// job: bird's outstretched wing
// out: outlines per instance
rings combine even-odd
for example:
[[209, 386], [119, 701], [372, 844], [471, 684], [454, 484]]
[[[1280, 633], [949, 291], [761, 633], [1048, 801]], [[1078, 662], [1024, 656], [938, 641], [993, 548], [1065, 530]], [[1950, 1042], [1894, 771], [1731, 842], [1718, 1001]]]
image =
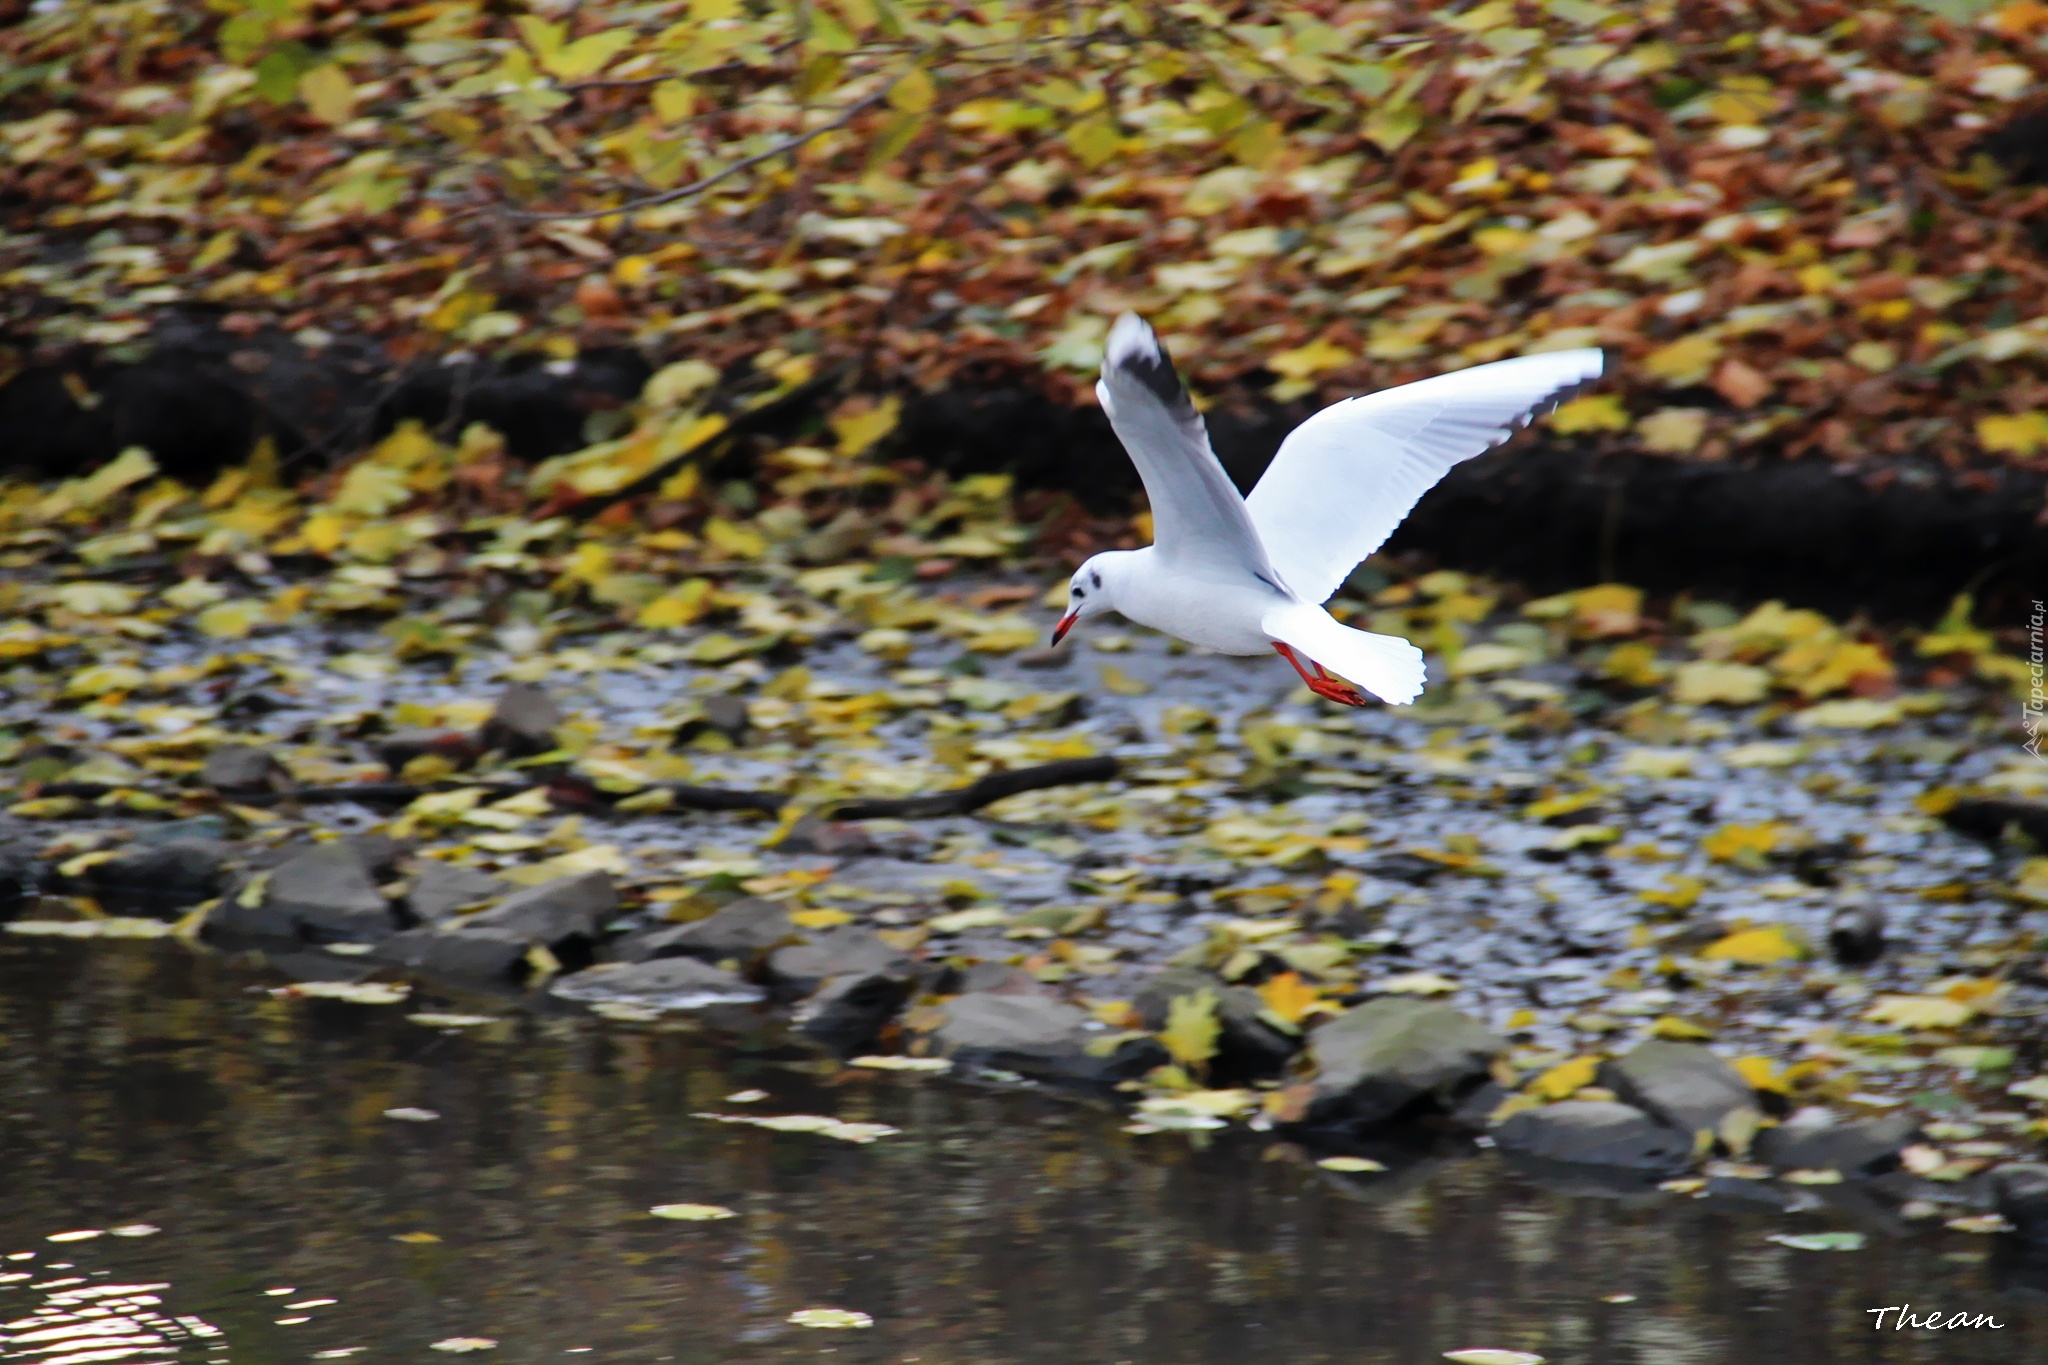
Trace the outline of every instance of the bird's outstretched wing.
[[1150, 500], [1157, 560], [1184, 573], [1207, 568], [1229, 573], [1274, 576], [1243, 499], [1212, 452], [1204, 423], [1150, 326], [1129, 312], [1118, 319], [1109, 334], [1097, 396], [1116, 433], [1135, 464]]
[[1305, 603], [1324, 602], [1362, 560], [1380, 547], [1421, 498], [1456, 464], [1486, 451], [1570, 387], [1600, 376], [1604, 362], [1600, 350], [1583, 349], [1531, 355], [1482, 365], [1335, 404], [1315, 414], [1290, 433], [1246, 504], [1258, 538], [1289, 590]]

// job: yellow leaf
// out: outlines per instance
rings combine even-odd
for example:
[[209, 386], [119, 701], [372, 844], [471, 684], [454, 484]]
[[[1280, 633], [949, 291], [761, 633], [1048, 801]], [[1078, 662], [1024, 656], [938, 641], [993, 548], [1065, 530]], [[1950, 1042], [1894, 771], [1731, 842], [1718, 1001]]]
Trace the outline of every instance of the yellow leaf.
[[190, 267], [194, 272], [203, 272], [228, 259], [238, 248], [240, 241], [239, 235], [232, 229], [224, 229], [211, 237], [193, 260]]
[[1942, 996], [1899, 994], [1884, 994], [1877, 997], [1863, 1015], [1866, 1021], [1911, 1029], [1941, 1029], [1957, 1027], [1967, 1022], [1975, 1012], [1968, 1004]]
[[920, 67], [913, 66], [889, 89], [888, 102], [894, 109], [909, 113], [922, 113], [929, 110], [935, 102], [937, 93], [936, 85], [929, 74]]
[[1560, 406], [1548, 419], [1553, 430], [1566, 435], [1597, 431], [1624, 431], [1630, 426], [1630, 419], [1618, 394], [1595, 394], [1574, 399]]
[[1177, 997], [1170, 1003], [1167, 1024], [1157, 1035], [1172, 1057], [1183, 1065], [1196, 1068], [1203, 1067], [1214, 1056], [1221, 1028], [1216, 1012], [1217, 998], [1213, 991], [1205, 989], [1193, 994]]
[[1317, 988], [1295, 971], [1281, 972], [1269, 979], [1257, 989], [1269, 1010], [1277, 1017], [1289, 1024], [1297, 1023], [1320, 998]]
[[1727, 961], [1743, 965], [1764, 966], [1797, 959], [1803, 956], [1803, 949], [1782, 926], [1766, 925], [1733, 933], [1706, 947], [1700, 954], [1703, 959]]
[[696, 90], [685, 80], [673, 79], [660, 82], [652, 92], [651, 103], [656, 116], [665, 123], [680, 123], [694, 113], [696, 105]]
[[862, 454], [892, 432], [898, 423], [901, 407], [900, 401], [893, 396], [874, 406], [850, 405], [833, 414], [829, 423], [833, 431], [840, 451], [850, 457]]
[[1976, 430], [1980, 445], [1988, 452], [2007, 453], [2028, 456], [2048, 447], [2048, 413], [2031, 411], [2020, 414], [1986, 416], [1978, 420]]
[[1066, 143], [1089, 169], [1097, 168], [1117, 154], [1122, 144], [1122, 138], [1114, 123], [1108, 116], [1097, 114], [1080, 120], [1069, 127], [1065, 136]]
[[827, 908], [792, 911], [789, 916], [792, 923], [801, 928], [810, 929], [829, 928], [854, 922], [854, 917], [845, 911]]
[[1672, 386], [1683, 387], [1703, 383], [1723, 350], [1720, 341], [1710, 334], [1702, 332], [1683, 337], [1651, 352], [1643, 361], [1642, 370]]
[[703, 529], [704, 539], [713, 547], [734, 559], [756, 559], [766, 552], [767, 542], [757, 530], [720, 518], [709, 519]]
[[349, 528], [348, 522], [343, 518], [331, 513], [322, 512], [309, 516], [301, 529], [300, 534], [309, 549], [322, 556], [332, 556], [343, 544]]
[[364, 460], [351, 467], [327, 505], [334, 511], [360, 517], [380, 517], [409, 501], [412, 495], [402, 471], [375, 460]]
[[539, 54], [541, 67], [552, 75], [565, 80], [580, 80], [596, 75], [633, 41], [634, 35], [631, 29], [622, 28], [606, 30], [581, 38], [554, 51]]
[[1419, 110], [1411, 106], [1387, 107], [1383, 105], [1377, 107], [1368, 115], [1363, 131], [1366, 138], [1372, 142], [1385, 154], [1390, 156], [1398, 152], [1423, 127], [1423, 118]]
[[1790, 1083], [1770, 1059], [1759, 1056], [1746, 1056], [1734, 1059], [1732, 1066], [1755, 1090], [1781, 1094], [1790, 1094]]
[[1582, 1055], [1551, 1067], [1529, 1083], [1528, 1093], [1544, 1100], [1563, 1100], [1594, 1081], [1601, 1059], [1596, 1056]]
[[1704, 408], [1664, 408], [1650, 414], [1636, 424], [1637, 437], [1647, 449], [1660, 454], [1677, 455], [1689, 454], [1698, 448], [1704, 438], [1708, 414]]
[[1356, 358], [1351, 352], [1324, 339], [1319, 339], [1306, 345], [1272, 355], [1267, 359], [1267, 367], [1286, 378], [1300, 380], [1315, 374], [1350, 364]]
[[653, 1216], [680, 1221], [715, 1221], [737, 1216], [734, 1210], [723, 1206], [705, 1204], [679, 1203], [654, 1206], [649, 1211]]
[[305, 72], [300, 78], [298, 86], [300, 95], [315, 118], [330, 125], [338, 125], [347, 122], [353, 117], [356, 98], [355, 88], [339, 66], [329, 63]]
[[1702, 840], [1702, 849], [1717, 861], [1737, 862], [1752, 861], [1781, 847], [1785, 843], [1786, 827], [1776, 822], [1766, 821], [1751, 825], [1727, 825]]
[[1707, 885], [1698, 878], [1675, 874], [1667, 877], [1663, 888], [1647, 890], [1638, 893], [1639, 899], [1649, 903], [1664, 906], [1681, 911], [1689, 910], [1699, 899]]
[[1132, 676], [1114, 665], [1106, 664], [1099, 669], [1100, 680], [1103, 686], [1116, 695], [1131, 697], [1146, 695], [1151, 691], [1150, 685]]
[[1651, 1024], [1650, 1033], [1657, 1038], [1674, 1041], [1700, 1041], [1712, 1038], [1714, 1034], [1712, 1030], [1678, 1017], [1666, 1015], [1659, 1018]]
[[1746, 664], [1697, 661], [1680, 666], [1675, 672], [1672, 693], [1674, 700], [1687, 705], [1703, 705], [1713, 703], [1744, 705], [1762, 700], [1769, 690], [1770, 674], [1764, 669]]
[[201, 633], [216, 639], [239, 639], [247, 637], [264, 615], [262, 604], [252, 600], [243, 600], [221, 603], [205, 609], [194, 620]]
[[439, 1244], [442, 1240], [437, 1235], [422, 1231], [411, 1232], [394, 1235], [393, 1240], [408, 1244], [419, 1245]]

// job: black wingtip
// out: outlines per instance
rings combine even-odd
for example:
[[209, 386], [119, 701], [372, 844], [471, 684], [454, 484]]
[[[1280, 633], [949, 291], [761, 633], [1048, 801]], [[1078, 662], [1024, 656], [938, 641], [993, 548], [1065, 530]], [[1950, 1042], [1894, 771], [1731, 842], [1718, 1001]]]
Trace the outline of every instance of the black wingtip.
[[1105, 364], [1138, 380], [1171, 411], [1193, 413], [1192, 402], [1173, 365], [1167, 349], [1148, 325], [1134, 314], [1126, 314], [1119, 318], [1112, 330], [1105, 353]]

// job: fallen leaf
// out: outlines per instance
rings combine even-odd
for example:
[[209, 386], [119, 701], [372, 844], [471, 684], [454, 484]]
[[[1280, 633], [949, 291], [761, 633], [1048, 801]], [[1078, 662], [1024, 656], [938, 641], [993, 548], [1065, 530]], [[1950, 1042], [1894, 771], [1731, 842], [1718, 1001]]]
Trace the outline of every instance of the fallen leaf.
[[867, 1328], [873, 1326], [873, 1320], [869, 1315], [857, 1311], [832, 1308], [814, 1308], [794, 1312], [786, 1319], [792, 1324], [808, 1328], [831, 1329]]

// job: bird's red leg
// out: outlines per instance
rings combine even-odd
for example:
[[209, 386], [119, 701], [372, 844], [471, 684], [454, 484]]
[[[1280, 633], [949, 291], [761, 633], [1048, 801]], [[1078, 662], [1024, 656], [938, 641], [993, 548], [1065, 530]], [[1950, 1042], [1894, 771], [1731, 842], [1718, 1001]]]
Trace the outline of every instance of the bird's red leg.
[[1367, 705], [1367, 699], [1354, 689], [1331, 676], [1317, 661], [1309, 660], [1317, 672], [1312, 676], [1304, 667], [1291, 646], [1275, 641], [1274, 648], [1294, 669], [1314, 694], [1347, 706], [1360, 707]]

